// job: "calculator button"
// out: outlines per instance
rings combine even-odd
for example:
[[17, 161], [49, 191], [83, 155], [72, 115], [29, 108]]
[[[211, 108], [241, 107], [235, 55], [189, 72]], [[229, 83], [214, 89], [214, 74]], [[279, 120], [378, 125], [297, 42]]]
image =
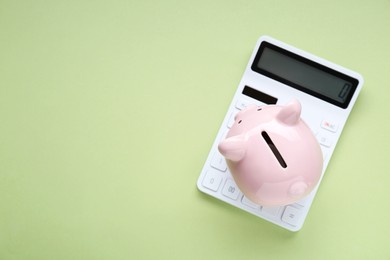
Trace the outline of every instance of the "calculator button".
[[227, 166], [225, 158], [218, 152], [216, 152], [213, 157], [212, 162], [211, 160], [211, 165], [212, 167], [217, 169], [223, 172], [225, 172], [227, 170]]
[[240, 191], [239, 189], [234, 182], [230, 179], [229, 178], [226, 182], [224, 187], [222, 191], [222, 194], [234, 200], [236, 200], [238, 198]]
[[321, 147], [322, 148], [321, 151], [322, 149], [323, 161], [325, 161], [328, 157], [328, 149], [327, 148]]
[[232, 127], [235, 121], [235, 116], [237, 112], [236, 111], [232, 113], [231, 113], [228, 123], [227, 127], [230, 128]]
[[243, 204], [250, 207], [254, 209], [260, 209], [260, 205], [257, 204], [248, 199], [247, 197], [243, 196], [242, 200], [242, 204]]
[[335, 123], [327, 120], [323, 120], [321, 123], [321, 126], [322, 128], [335, 133], [336, 131], [337, 133], [338, 126], [339, 125]]
[[222, 173], [218, 172], [214, 170], [209, 170], [206, 174], [206, 175], [202, 183], [203, 186], [211, 190], [216, 191], [218, 190], [223, 178]]
[[246, 108], [248, 106], [249, 102], [247, 100], [243, 99], [238, 99], [235, 105], [237, 109], [241, 110]]
[[279, 212], [280, 208], [281, 207], [263, 207], [262, 210], [262, 212], [270, 216], [277, 216]]
[[298, 223], [300, 219], [301, 215], [301, 213], [299, 209], [289, 206], [287, 206], [284, 212], [282, 217], [282, 221], [283, 221], [293, 226], [297, 226]]
[[307, 203], [309, 199], [308, 197], [310, 196], [308, 196], [304, 197], [303, 199], [301, 199], [295, 203], [301, 206], [306, 206]]
[[226, 130], [221, 136], [220, 140], [224, 140], [225, 139], [227, 135], [229, 130]]
[[320, 144], [326, 147], [331, 147], [332, 143], [330, 138], [322, 135], [318, 135], [317, 137]]

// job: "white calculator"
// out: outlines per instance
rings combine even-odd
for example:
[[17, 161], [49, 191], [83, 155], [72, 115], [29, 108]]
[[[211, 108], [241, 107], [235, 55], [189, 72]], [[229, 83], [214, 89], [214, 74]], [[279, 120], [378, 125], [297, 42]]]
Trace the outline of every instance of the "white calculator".
[[197, 182], [199, 190], [223, 201], [291, 231], [297, 231], [301, 229], [321, 181], [311, 193], [303, 199], [295, 203], [280, 207], [266, 207], [254, 203], [244, 196], [235, 183], [228, 169], [225, 159], [219, 152], [217, 146], [226, 135], [233, 123], [235, 114], [249, 105], [286, 104], [293, 99], [298, 99], [302, 106], [302, 118], [309, 126], [317, 138], [322, 150], [324, 162], [323, 167], [323, 176], [353, 106], [363, 85], [363, 79], [360, 74], [277, 40], [267, 36], [262, 36], [258, 41], [251, 56], [243, 76], [214, 142]]

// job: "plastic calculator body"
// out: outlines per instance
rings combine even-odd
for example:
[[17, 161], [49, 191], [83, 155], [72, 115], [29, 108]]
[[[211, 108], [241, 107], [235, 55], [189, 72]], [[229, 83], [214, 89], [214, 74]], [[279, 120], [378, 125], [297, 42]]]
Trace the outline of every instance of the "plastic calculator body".
[[[213, 144], [197, 182], [198, 189], [203, 192], [261, 218], [291, 231], [297, 231], [301, 229], [341, 134], [348, 117], [363, 85], [362, 75], [287, 44], [267, 36], [263, 36], [258, 40], [242, 78]], [[220, 154], [217, 147], [220, 142], [226, 135], [233, 123], [235, 114], [249, 105], [286, 104], [294, 98], [300, 100], [302, 107], [301, 117], [310, 127], [320, 144], [324, 160], [321, 180], [316, 187], [309, 195], [293, 204], [277, 207], [265, 207], [254, 203], [244, 196], [235, 183], [226, 164], [225, 158]]]

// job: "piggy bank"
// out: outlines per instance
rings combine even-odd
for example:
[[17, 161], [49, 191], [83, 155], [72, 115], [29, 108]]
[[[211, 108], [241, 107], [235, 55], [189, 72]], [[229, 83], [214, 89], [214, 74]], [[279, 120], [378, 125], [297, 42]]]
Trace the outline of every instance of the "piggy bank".
[[239, 112], [235, 117], [235, 121], [226, 137], [218, 146], [219, 151], [225, 158], [231, 173], [237, 185], [247, 198], [255, 203], [265, 206], [278, 206], [290, 204], [302, 198], [312, 191], [320, 179], [322, 172], [323, 158], [320, 146], [311, 130], [301, 118], [301, 104], [296, 99], [284, 106], [279, 105], [251, 106]]

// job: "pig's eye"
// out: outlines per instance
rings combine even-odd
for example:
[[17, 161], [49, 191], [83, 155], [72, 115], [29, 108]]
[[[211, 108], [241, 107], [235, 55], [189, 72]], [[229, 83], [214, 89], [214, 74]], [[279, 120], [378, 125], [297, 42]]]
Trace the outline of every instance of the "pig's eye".
[[239, 120], [238, 123], [239, 124], [243, 121], [241, 120]]
[[263, 108], [258, 108], [257, 111], [261, 111], [262, 109]]

